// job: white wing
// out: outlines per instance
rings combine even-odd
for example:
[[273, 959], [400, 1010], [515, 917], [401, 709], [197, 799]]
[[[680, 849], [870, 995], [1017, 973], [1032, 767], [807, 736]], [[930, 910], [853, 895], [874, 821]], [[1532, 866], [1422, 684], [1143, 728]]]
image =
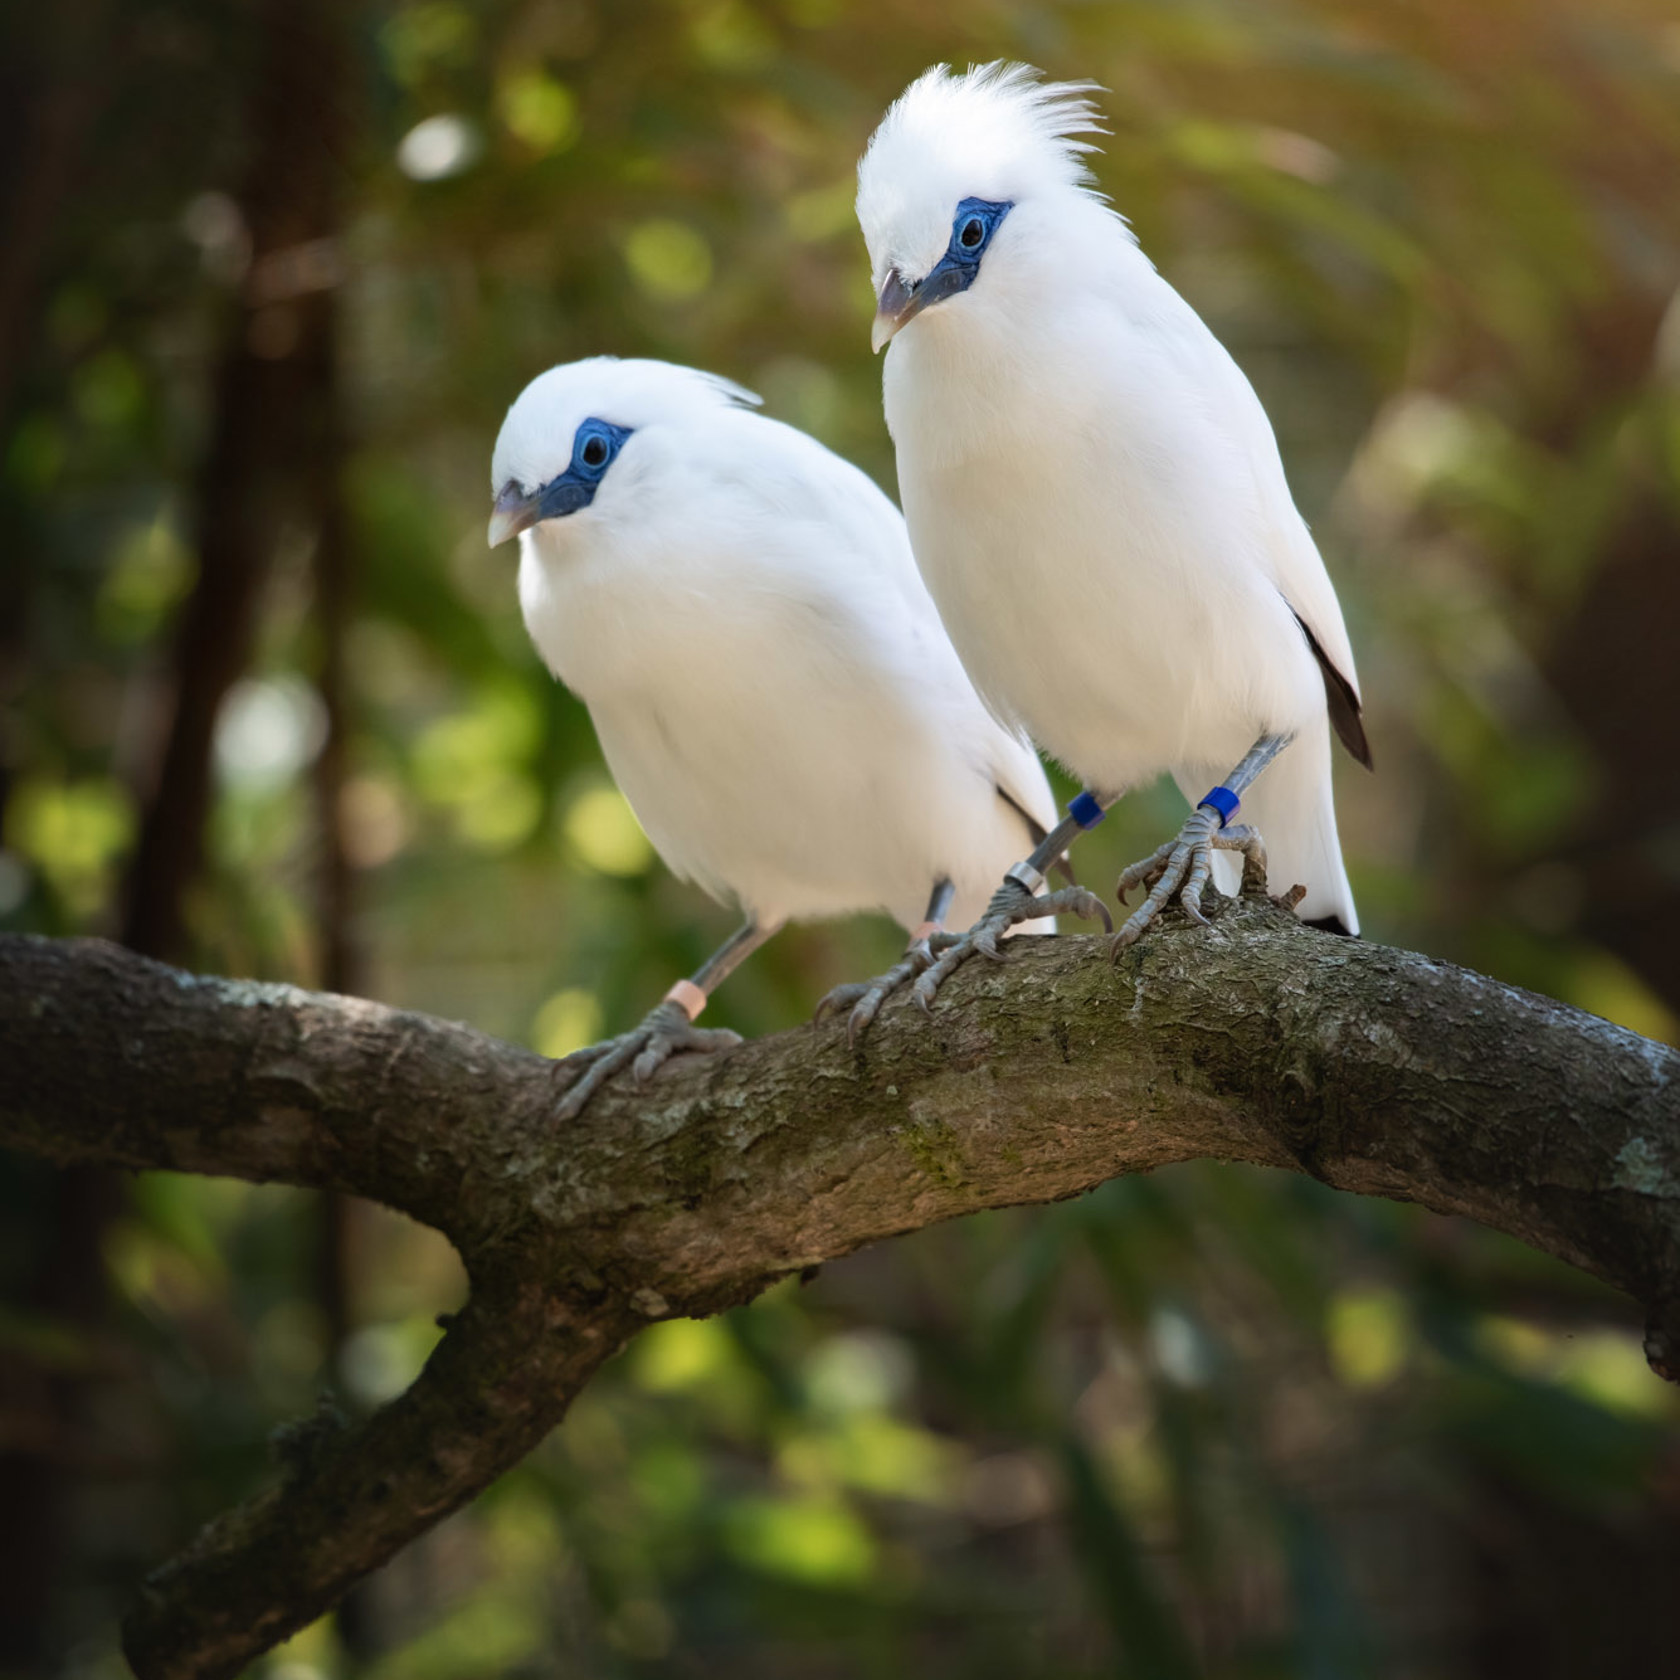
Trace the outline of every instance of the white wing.
[[1324, 673], [1327, 703], [1332, 725], [1352, 755], [1369, 767], [1371, 760], [1360, 714], [1362, 704], [1353, 652], [1335, 590], [1316, 545], [1292, 498], [1271, 423], [1246, 374], [1193, 309], [1163, 280], [1151, 274], [1160, 290], [1155, 300], [1163, 308], [1155, 323], [1165, 355], [1177, 365], [1188, 389], [1201, 394], [1208, 422], [1222, 430], [1251, 475], [1262, 538], [1261, 553], [1272, 581], [1301, 624]]
[[1353, 653], [1335, 590], [1310, 532], [1294, 504], [1271, 423], [1248, 378], [1224, 346], [1183, 299], [1171, 293], [1176, 305], [1172, 348], [1190, 387], [1206, 394], [1209, 418], [1224, 429], [1249, 462], [1264, 522], [1274, 581], [1316, 642], [1322, 654], [1343, 677], [1357, 700], [1359, 690]]

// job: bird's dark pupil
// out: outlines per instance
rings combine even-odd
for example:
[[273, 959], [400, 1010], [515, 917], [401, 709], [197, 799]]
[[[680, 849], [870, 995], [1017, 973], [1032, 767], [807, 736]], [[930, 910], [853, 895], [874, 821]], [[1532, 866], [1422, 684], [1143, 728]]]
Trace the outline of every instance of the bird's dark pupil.
[[606, 452], [604, 443], [599, 438], [593, 438], [586, 443], [583, 454], [586, 464], [593, 465], [598, 465], [604, 460]]
[[978, 218], [972, 218], [964, 226], [961, 236], [963, 247], [972, 249], [980, 243], [983, 232], [982, 224]]

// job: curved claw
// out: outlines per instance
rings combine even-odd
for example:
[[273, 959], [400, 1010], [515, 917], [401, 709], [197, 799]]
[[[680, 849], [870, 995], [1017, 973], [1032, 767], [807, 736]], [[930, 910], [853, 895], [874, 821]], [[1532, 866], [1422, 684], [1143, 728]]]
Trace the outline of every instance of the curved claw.
[[901, 960], [873, 981], [844, 983], [833, 988], [819, 1003], [813, 1018], [813, 1025], [846, 1010], [848, 1045], [855, 1045], [859, 1035], [867, 1029], [894, 992], [933, 963], [929, 940], [920, 940], [909, 947]]
[[648, 1035], [648, 1041], [636, 1057], [631, 1068], [632, 1077], [639, 1084], [645, 1083], [664, 1062], [679, 1052], [706, 1054], [736, 1048], [742, 1041], [741, 1035], [728, 1028], [702, 1029], [689, 1025], [685, 1031], [674, 1033], [655, 1032]]
[[741, 1036], [729, 1029], [697, 1029], [679, 1005], [667, 1001], [654, 1008], [637, 1029], [566, 1058], [562, 1067], [586, 1056], [592, 1064], [586, 1073], [567, 1089], [556, 1108], [556, 1118], [563, 1122], [576, 1118], [602, 1086], [629, 1066], [634, 1081], [642, 1084], [671, 1056], [680, 1052], [709, 1053], [732, 1048], [741, 1042]]
[[1191, 846], [1189, 864], [1184, 884], [1179, 894], [1180, 905], [1188, 916], [1197, 924], [1207, 925], [1207, 919], [1200, 908], [1203, 890], [1211, 876], [1212, 866], [1212, 846]]
[[1097, 895], [1082, 887], [1062, 889], [1052, 895], [1053, 899], [1064, 901], [1057, 907], [1084, 919], [1100, 921], [1107, 933], [1113, 933], [1113, 921], [1107, 906]]
[[591, 1048], [601, 1052], [585, 1074], [566, 1091], [556, 1108], [556, 1118], [563, 1123], [575, 1119], [601, 1087], [633, 1059], [641, 1047], [641, 1034], [632, 1033]]
[[978, 953], [996, 962], [1009, 960], [1001, 942], [1015, 924], [1065, 912], [1101, 922], [1112, 933], [1112, 920], [1104, 903], [1088, 889], [1078, 886], [1060, 889], [1036, 898], [1011, 879], [998, 889], [982, 918], [965, 934], [943, 942], [940, 955], [923, 972], [912, 989], [913, 1000], [928, 1014], [942, 984], [962, 963]]
[[1232, 824], [1216, 835], [1213, 842], [1216, 847], [1240, 852], [1243, 856], [1243, 870], [1242, 891], [1267, 891], [1267, 856], [1264, 841], [1258, 830], [1248, 824]]
[[849, 1047], [855, 1047], [859, 1036], [870, 1026], [891, 993], [904, 977], [897, 976], [896, 968], [875, 985], [865, 988], [864, 994], [854, 1005], [847, 1018], [847, 1041]]
[[1122, 873], [1117, 882], [1116, 893], [1119, 902], [1126, 903], [1128, 892], [1137, 886], [1147, 884], [1151, 885], [1168, 866], [1174, 849], [1179, 842], [1176, 837], [1157, 848], [1149, 857], [1129, 865]]
[[1149, 894], [1140, 906], [1110, 939], [1111, 960], [1117, 960], [1121, 951], [1136, 941], [1161, 912], [1177, 883], [1175, 875], [1169, 871]]
[[812, 1016], [812, 1024], [817, 1025], [852, 1008], [870, 991], [873, 983], [869, 982], [847, 982], [836, 985], [818, 1001]]
[[916, 941], [909, 947], [901, 961], [867, 988], [848, 1016], [847, 1034], [849, 1046], [855, 1046], [859, 1036], [869, 1027], [891, 994], [906, 982], [920, 975], [935, 962], [927, 939]]
[[967, 935], [963, 940], [951, 947], [932, 964], [916, 981], [912, 989], [912, 999], [925, 1014], [931, 1015], [932, 1002], [944, 981], [973, 950]]
[[1258, 832], [1248, 825], [1234, 825], [1221, 831], [1213, 827], [1213, 817], [1202, 808], [1195, 810], [1174, 839], [1165, 843], [1147, 858], [1129, 866], [1121, 875], [1116, 891], [1123, 903], [1130, 887], [1146, 883], [1149, 889], [1143, 902], [1110, 939], [1110, 957], [1116, 961], [1121, 951], [1136, 941], [1175, 895], [1188, 918], [1201, 926], [1211, 925], [1200, 904], [1212, 871], [1212, 855], [1215, 850], [1237, 850], [1264, 875], [1265, 850]]

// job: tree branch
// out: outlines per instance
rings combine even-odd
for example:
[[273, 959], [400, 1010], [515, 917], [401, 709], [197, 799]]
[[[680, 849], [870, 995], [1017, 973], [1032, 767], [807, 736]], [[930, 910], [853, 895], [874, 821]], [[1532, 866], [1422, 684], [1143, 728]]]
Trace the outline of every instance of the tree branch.
[[1088, 938], [1021, 941], [1001, 968], [974, 962], [954, 979], [930, 1022], [906, 1006], [889, 1010], [855, 1051], [839, 1027], [789, 1032], [714, 1059], [676, 1061], [644, 1089], [609, 1088], [564, 1132], [549, 1117], [572, 1071], [458, 1026], [364, 1002], [269, 985], [193, 979], [100, 943], [0, 938], [0, 1143], [56, 1160], [186, 1170], [334, 1188], [386, 1202], [446, 1232], [467, 1260], [474, 1296], [411, 1391], [357, 1428], [307, 1434], [281, 1482], [212, 1527], [152, 1583], [126, 1634], [140, 1676], [230, 1676], [530, 1450], [604, 1358], [650, 1318], [719, 1310], [794, 1272], [879, 1239], [982, 1208], [1066, 1198], [1117, 1175], [1210, 1156], [1297, 1170], [1339, 1187], [1466, 1215], [1576, 1264], [1636, 1296], [1650, 1315], [1649, 1356], [1661, 1375], [1680, 1378], [1680, 1054], [1580, 1012], [1425, 957], [1311, 932], [1259, 896], [1223, 905], [1210, 932], [1173, 921], [1110, 966]]
[[568, 1309], [534, 1282], [479, 1278], [471, 1298], [411, 1388], [354, 1430], [328, 1410], [288, 1431], [280, 1447], [281, 1481], [206, 1527], [186, 1551], [149, 1577], [124, 1629], [125, 1652], [137, 1676], [236, 1675], [256, 1656], [330, 1609], [373, 1567], [457, 1508], [539, 1444], [589, 1377], [631, 1332], [623, 1310]]

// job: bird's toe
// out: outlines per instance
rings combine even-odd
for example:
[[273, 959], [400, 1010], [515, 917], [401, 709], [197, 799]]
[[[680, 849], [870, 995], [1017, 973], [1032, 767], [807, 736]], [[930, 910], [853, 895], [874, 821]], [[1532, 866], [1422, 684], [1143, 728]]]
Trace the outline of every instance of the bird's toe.
[[849, 1046], [855, 1046], [859, 1038], [873, 1022], [888, 995], [886, 989], [877, 986], [864, 989], [864, 994], [853, 1006], [847, 1018], [847, 1037]]
[[637, 1084], [645, 1083], [653, 1074], [675, 1051], [676, 1045], [669, 1040], [655, 1035], [650, 1035], [648, 1041], [631, 1063], [631, 1076]]
[[[608, 1040], [589, 1049], [598, 1053], [581, 1077], [573, 1083], [563, 1095], [556, 1109], [556, 1118], [563, 1123], [577, 1118], [599, 1089], [628, 1063], [636, 1053], [640, 1040], [640, 1034], [631, 1034]], [[565, 1065], [576, 1061], [574, 1057], [567, 1057]]]
[[1113, 921], [1106, 905], [1096, 894], [1084, 887], [1063, 889], [1050, 895], [1044, 902], [1045, 909], [1057, 913], [1065, 912], [1087, 920], [1102, 922], [1106, 932], [1113, 932]]
[[648, 1034], [646, 1044], [636, 1056], [632, 1068], [632, 1074], [637, 1083], [644, 1083], [668, 1060], [679, 1053], [710, 1054], [732, 1049], [742, 1042], [741, 1035], [729, 1029], [700, 1029], [686, 1022], [674, 1029], [655, 1029]]
[[912, 999], [924, 1014], [931, 1015], [932, 1005], [945, 978], [956, 967], [956, 961], [951, 960], [957, 953], [953, 950], [916, 980], [911, 990]]
[[873, 982], [847, 982], [835, 986], [818, 1001], [811, 1020], [815, 1025], [854, 1009], [872, 990]]

